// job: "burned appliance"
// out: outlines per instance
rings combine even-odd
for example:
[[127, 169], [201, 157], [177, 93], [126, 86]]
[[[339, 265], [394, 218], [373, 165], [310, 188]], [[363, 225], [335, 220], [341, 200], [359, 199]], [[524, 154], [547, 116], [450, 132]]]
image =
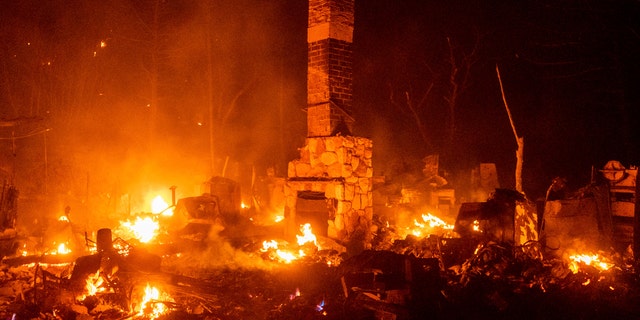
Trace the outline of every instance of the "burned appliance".
[[473, 238], [483, 241], [490, 240], [488, 241], [504, 242], [516, 245], [522, 245], [531, 240], [538, 240], [537, 225], [537, 217], [535, 213], [535, 206], [527, 200], [523, 194], [514, 190], [506, 189], [496, 189], [486, 202], [478, 202], [462, 203], [453, 229], [463, 238]]

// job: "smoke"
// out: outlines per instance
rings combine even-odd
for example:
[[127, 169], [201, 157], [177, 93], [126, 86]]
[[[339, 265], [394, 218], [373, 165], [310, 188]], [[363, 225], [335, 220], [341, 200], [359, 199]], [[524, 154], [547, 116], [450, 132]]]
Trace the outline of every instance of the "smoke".
[[277, 263], [268, 261], [257, 255], [256, 252], [247, 252], [236, 248], [226, 239], [219, 234], [224, 228], [219, 225], [214, 225], [210, 231], [208, 237], [203, 243], [204, 247], [200, 250], [187, 250], [178, 256], [165, 258], [165, 268], [173, 272], [184, 275], [195, 276], [192, 273], [204, 270], [219, 269], [229, 269], [233, 270], [237, 269], [252, 270], [271, 270], [277, 266]]
[[[112, 214], [123, 197], [132, 203], [142, 202], [148, 192], [177, 186], [178, 197], [199, 195], [198, 185], [212, 176], [223, 175], [238, 181], [248, 181], [254, 166], [259, 175], [268, 167], [276, 167], [278, 175], [286, 174], [286, 165], [295, 155], [304, 138], [306, 122], [302, 110], [306, 101], [306, 3], [298, 1], [183, 1], [161, 2], [157, 14], [159, 23], [154, 24], [155, 1], [118, 1], [98, 4], [64, 3], [56, 1], [44, 5], [34, 0], [13, 5], [3, 2], [3, 22], [9, 16], [1, 31], [8, 38], [0, 56], [6, 63], [6, 78], [14, 80], [0, 99], [12, 108], [2, 109], [2, 118], [33, 117], [34, 121], [21, 123], [19, 127], [2, 130], [0, 164], [2, 178], [13, 179], [21, 194], [21, 215], [29, 215], [20, 221], [28, 225], [35, 219], [53, 218], [68, 204], [77, 215], [96, 218]], [[12, 141], [10, 133], [30, 133], [47, 128], [46, 133]]]

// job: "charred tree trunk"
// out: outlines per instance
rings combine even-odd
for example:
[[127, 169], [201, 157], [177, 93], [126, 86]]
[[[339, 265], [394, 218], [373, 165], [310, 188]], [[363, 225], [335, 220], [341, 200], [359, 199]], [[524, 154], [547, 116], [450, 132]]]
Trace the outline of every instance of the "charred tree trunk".
[[634, 212], [633, 235], [633, 248], [634, 258], [637, 264], [640, 259], [640, 201], [638, 200], [638, 196], [640, 193], [640, 184], [639, 186], [640, 179], [636, 173], [634, 201]]
[[514, 122], [512, 118], [510, 110], [508, 106], [498, 66], [496, 64], [496, 70], [498, 79], [500, 86], [503, 103], [504, 103], [509, 119], [517, 144], [516, 157], [515, 187], [518, 192], [523, 192], [522, 183], [523, 154], [524, 142], [523, 137], [518, 136]]

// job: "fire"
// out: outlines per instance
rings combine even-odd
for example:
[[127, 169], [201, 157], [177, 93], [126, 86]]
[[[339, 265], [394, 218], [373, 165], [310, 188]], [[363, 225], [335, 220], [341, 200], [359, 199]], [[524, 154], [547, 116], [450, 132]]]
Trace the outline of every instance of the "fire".
[[159, 216], [173, 216], [173, 207], [167, 204], [162, 197], [163, 196], [157, 195], [151, 202], [151, 214], [146, 214], [146, 216], [136, 216], [134, 221], [129, 220], [120, 222], [120, 226], [116, 230], [116, 232], [120, 238], [127, 240], [132, 239], [136, 239], [142, 243], [150, 243], [158, 234], [160, 229], [160, 225], [158, 221]]
[[173, 210], [164, 200], [160, 195], [158, 195], [152, 200], [151, 205], [151, 212], [155, 214], [160, 214], [164, 216], [172, 216], [173, 214]]
[[83, 296], [78, 297], [78, 300], [84, 300], [86, 297], [93, 296], [101, 292], [105, 292], [106, 288], [103, 285], [105, 280], [100, 275], [100, 270], [95, 273], [89, 275], [85, 281], [85, 288], [86, 294], [82, 295]]
[[56, 253], [57, 254], [63, 255], [71, 253], [71, 250], [68, 248], [67, 247], [65, 243], [60, 243], [57, 248]]
[[282, 261], [286, 263], [290, 263], [294, 260], [298, 259], [298, 257], [293, 253], [285, 251], [280, 250], [276, 250], [276, 253], [279, 259]]
[[312, 233], [311, 228], [311, 224], [307, 223], [303, 225], [302, 224], [301, 229], [300, 229], [303, 235], [302, 236], [296, 235], [297, 241], [300, 246], [310, 242], [317, 246], [317, 241], [316, 236]]
[[273, 257], [280, 261], [288, 264], [295, 260], [304, 255], [302, 251], [299, 252], [299, 256], [297, 256], [293, 253], [289, 251], [283, 250], [279, 248], [280, 244], [275, 240], [268, 241], [263, 241], [263, 246], [261, 249], [262, 252], [272, 252], [276, 255]]
[[580, 264], [582, 264], [594, 267], [600, 271], [605, 271], [610, 269], [613, 265], [613, 264], [606, 262], [597, 254], [576, 254], [569, 257], [570, 261], [569, 263], [569, 267], [574, 274], [578, 273]]
[[174, 300], [166, 293], [162, 293], [155, 287], [151, 287], [148, 282], [144, 290], [144, 295], [140, 304], [140, 309], [138, 315], [148, 317], [151, 319], [155, 319], [168, 311], [168, 307], [163, 302], [172, 301]]
[[[286, 243], [279, 243], [275, 240], [268, 241], [263, 241], [263, 246], [261, 249], [262, 252], [269, 252], [271, 258], [287, 264], [293, 261], [303, 257], [306, 255], [305, 251], [300, 248], [295, 252], [297, 250], [289, 250], [280, 248], [281, 245], [286, 246]], [[318, 248], [317, 244], [317, 240], [311, 229], [311, 225], [308, 223], [301, 226], [300, 230], [303, 235], [296, 235], [297, 239], [297, 243], [299, 247], [312, 244], [316, 248]]]
[[284, 220], [284, 215], [277, 215], [274, 219], [275, 222], [278, 223]]
[[[430, 213], [426, 213], [421, 215], [421, 221], [415, 219], [412, 227], [408, 227], [408, 233], [410, 233], [417, 237], [421, 237], [425, 235], [425, 229], [429, 228], [430, 229], [453, 230], [454, 226], [447, 223], [438, 217]], [[432, 230], [426, 230], [428, 232], [432, 232]]]
[[429, 227], [433, 228], [438, 227], [449, 230], [453, 230], [453, 225], [448, 224], [441, 219], [429, 213], [426, 214], [422, 214], [422, 217], [423, 221], [429, 224]]
[[157, 221], [150, 217], [136, 217], [136, 219], [134, 222], [126, 221], [121, 223], [120, 229], [127, 233], [133, 234], [133, 237], [143, 243], [148, 243], [156, 236], [159, 229], [159, 225]]

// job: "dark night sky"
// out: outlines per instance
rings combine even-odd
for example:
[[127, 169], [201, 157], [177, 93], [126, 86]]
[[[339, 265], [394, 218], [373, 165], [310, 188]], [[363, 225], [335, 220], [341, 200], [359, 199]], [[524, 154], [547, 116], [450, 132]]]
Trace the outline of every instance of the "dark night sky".
[[[640, 47], [640, 4], [636, 1], [522, 1], [518, 2], [490, 1], [450, 1], [445, 5], [433, 2], [358, 1], [356, 17], [356, 104], [364, 104], [363, 110], [376, 109], [376, 113], [366, 114], [376, 119], [383, 114], [389, 119], [396, 110], [388, 104], [388, 83], [400, 87], [407, 84], [406, 74], [417, 73], [410, 81], [414, 88], [426, 88], [426, 83], [440, 72], [447, 75], [446, 37], [450, 38], [460, 51], [468, 52], [477, 34], [480, 40], [478, 59], [473, 66], [470, 86], [461, 96], [457, 111], [457, 129], [455, 146], [441, 162], [441, 166], [454, 170], [480, 162], [496, 162], [503, 185], [512, 188], [516, 144], [501, 97], [495, 67], [499, 65], [506, 95], [518, 132], [525, 139], [524, 188], [539, 196], [554, 175], [564, 175], [575, 188], [589, 182], [591, 166], [601, 167], [608, 160], [616, 159], [627, 165], [638, 165], [638, 122], [635, 110], [639, 101], [637, 86], [640, 69], [637, 59]], [[410, 120], [400, 127], [391, 127], [373, 135], [403, 136], [402, 152], [418, 148]], [[429, 107], [435, 113], [446, 114], [443, 100], [436, 96]], [[444, 133], [438, 122], [447, 120], [435, 115], [429, 115], [436, 120], [432, 123], [436, 142]]]
[[[356, 0], [356, 23], [354, 35], [354, 114], [357, 121], [355, 134], [374, 138], [376, 174], [393, 174], [406, 167], [420, 168], [420, 159], [430, 153], [441, 153], [441, 166], [453, 172], [465, 170], [480, 162], [496, 162], [503, 185], [512, 188], [516, 145], [501, 97], [495, 69], [497, 63], [518, 132], [525, 140], [524, 188], [538, 197], [555, 175], [565, 175], [575, 187], [588, 182], [591, 164], [599, 167], [614, 158], [627, 165], [640, 163], [637, 109], [640, 47], [640, 2], [631, 0], [609, 1], [582, 0], [552, 1], [430, 1]], [[190, 167], [190, 178], [208, 176], [207, 98], [222, 107], [237, 103], [228, 118], [218, 155], [255, 165], [279, 165], [282, 175], [287, 161], [294, 159], [307, 131], [302, 109], [306, 103], [306, 2], [295, 0], [214, 1], [210, 26], [214, 94], [207, 92], [207, 20], [199, 3], [187, 1], [163, 1], [160, 30], [160, 64], [159, 137], [162, 141], [162, 163], [174, 173]], [[149, 157], [143, 150], [149, 91], [151, 1], [34, 1], [4, 1], [0, 8], [1, 69], [0, 118], [31, 116], [44, 118], [48, 128], [50, 161], [68, 158], [109, 169], [109, 164], [129, 162], [128, 169], [118, 168], [123, 176], [136, 172]], [[456, 110], [456, 131], [453, 141], [446, 140], [448, 115], [445, 103], [450, 68], [448, 38], [458, 59], [478, 44], [468, 86], [460, 93]], [[410, 90], [418, 97], [432, 81], [435, 87], [424, 109], [431, 147], [418, 138], [415, 123], [390, 103], [389, 92]], [[35, 163], [21, 172], [37, 172], [40, 155], [41, 140], [22, 139], [18, 145], [19, 163]], [[11, 147], [2, 139], [3, 171], [11, 172]], [[108, 43], [104, 51], [97, 47], [102, 39]], [[11, 133], [1, 127], [1, 138]], [[30, 125], [27, 132], [41, 125]], [[204, 127], [194, 125], [204, 120]]]

